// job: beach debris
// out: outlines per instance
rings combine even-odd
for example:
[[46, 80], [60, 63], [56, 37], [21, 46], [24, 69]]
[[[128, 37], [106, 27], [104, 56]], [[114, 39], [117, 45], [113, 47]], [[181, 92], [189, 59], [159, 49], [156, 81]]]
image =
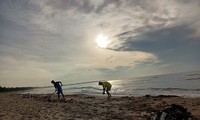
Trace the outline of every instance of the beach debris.
[[51, 102], [53, 100], [49, 99], [48, 98], [48, 102]]
[[191, 113], [187, 111], [187, 109], [180, 105], [174, 104], [171, 105], [171, 106], [161, 111], [160, 111], [157, 113], [155, 118], [153, 119], [156, 120], [195, 120], [191, 114]]
[[145, 112], [146, 111], [142, 112], [141, 111], [140, 116], [143, 116], [145, 118], [149, 118], [151, 115], [151, 113]]
[[31, 97], [30, 93], [26, 93], [28, 94], [22, 94], [21, 97], [24, 98], [30, 98]]
[[95, 98], [95, 96], [88, 96], [85, 98]]
[[73, 99], [71, 99], [67, 100], [61, 101], [67, 103], [72, 103], [77, 102]]

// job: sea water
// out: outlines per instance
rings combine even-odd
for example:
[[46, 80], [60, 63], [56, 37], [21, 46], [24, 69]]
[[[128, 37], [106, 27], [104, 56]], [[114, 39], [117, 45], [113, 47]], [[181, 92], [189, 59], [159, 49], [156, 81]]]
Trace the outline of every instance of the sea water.
[[[154, 95], [152, 96], [161, 95], [173, 95], [189, 97], [200, 97], [200, 71], [192, 71], [194, 72], [177, 73], [161, 75], [148, 76], [144, 77], [126, 79], [112, 80], [106, 80], [109, 81], [112, 85], [111, 94], [113, 95], [117, 95], [124, 96], [122, 95], [129, 96], [135, 96]], [[72, 84], [66, 84], [62, 86], [64, 95], [65, 94], [90, 94], [101, 95], [102, 93], [102, 86], [98, 86], [98, 81], [93, 81], [89, 82], [85, 82]], [[53, 86], [49, 87], [45, 87], [32, 89], [31, 91], [27, 91], [26, 93], [43, 94], [51, 93], [55, 90]]]

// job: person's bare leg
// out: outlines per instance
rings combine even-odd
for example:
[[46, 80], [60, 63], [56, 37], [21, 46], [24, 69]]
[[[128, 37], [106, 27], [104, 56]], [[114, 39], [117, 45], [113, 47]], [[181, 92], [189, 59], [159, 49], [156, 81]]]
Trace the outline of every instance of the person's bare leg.
[[112, 97], [111, 96], [111, 95], [107, 89], [106, 93], [107, 91], [108, 98]]

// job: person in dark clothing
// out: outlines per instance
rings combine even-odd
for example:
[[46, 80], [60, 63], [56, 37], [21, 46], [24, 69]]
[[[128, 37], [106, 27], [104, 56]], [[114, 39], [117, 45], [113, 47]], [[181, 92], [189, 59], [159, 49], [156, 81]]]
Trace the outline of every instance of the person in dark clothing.
[[60, 93], [64, 99], [65, 99], [62, 89], [61, 85], [62, 87], [62, 82], [58, 81], [56, 83], [53, 79], [51, 82], [54, 86], [55, 87], [55, 91], [57, 91], [59, 101], [60, 99], [61, 101], [60, 97]]

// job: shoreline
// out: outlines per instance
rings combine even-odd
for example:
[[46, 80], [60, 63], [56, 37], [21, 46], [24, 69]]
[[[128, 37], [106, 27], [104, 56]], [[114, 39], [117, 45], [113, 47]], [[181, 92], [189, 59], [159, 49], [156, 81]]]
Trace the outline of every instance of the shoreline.
[[9, 119], [65, 119], [69, 120], [78, 119], [95, 119], [99, 120], [110, 119], [145, 120], [150, 119], [155, 116], [157, 112], [164, 109], [168, 107], [172, 104], [177, 104], [181, 105], [186, 108], [198, 120], [200, 120], [200, 102], [199, 104], [200, 99], [199, 97], [195, 98], [188, 98], [176, 96], [165, 96], [167, 95], [151, 96], [149, 95], [137, 97], [131, 96], [113, 96], [108, 101], [107, 96], [103, 96], [82, 94], [75, 94], [65, 95], [66, 101], [61, 102], [57, 100], [57, 95], [53, 95], [51, 103], [47, 101], [50, 94], [21, 94], [14, 92], [9, 92], [7, 93], [0, 93], [0, 108], [2, 108], [0, 111], [0, 119], [4, 120]]
[[[188, 94], [190, 93], [185, 94], [181, 93], [180, 94], [170, 93], [172, 94], [163, 92], [159, 93], [155, 93], [139, 94], [130, 94], [124, 93], [120, 94], [112, 93], [111, 91], [112, 96], [118, 96], [120, 97], [127, 96], [142, 97], [147, 95], [152, 96], [163, 96], [161, 95], [168, 96], [177, 96], [187, 98], [200, 98], [200, 94], [196, 93], [192, 93]], [[39, 94], [37, 95], [44, 94], [52, 94], [53, 90], [54, 91], [53, 87], [50, 88], [52, 88], [51, 90], [49, 89], [45, 91], [41, 92], [43, 88], [33, 88], [21, 91], [21, 94]], [[102, 93], [102, 92], [89, 93], [85, 92], [72, 92], [64, 91], [64, 94], [67, 95], [83, 94], [87, 95], [102, 96], [103, 96]], [[16, 92], [14, 91], [13, 91], [11, 92]], [[102, 91], [101, 89], [100, 91]], [[7, 92], [9, 92], [8, 90]]]

